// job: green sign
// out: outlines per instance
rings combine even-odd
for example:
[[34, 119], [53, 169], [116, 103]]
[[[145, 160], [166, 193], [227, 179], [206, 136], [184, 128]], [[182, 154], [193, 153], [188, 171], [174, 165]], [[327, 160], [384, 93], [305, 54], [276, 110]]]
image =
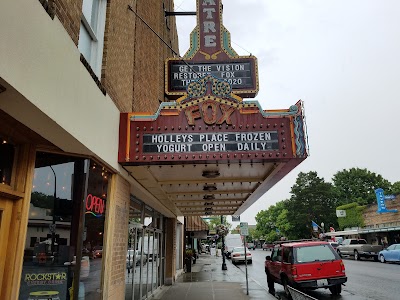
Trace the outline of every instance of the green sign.
[[243, 236], [247, 236], [249, 235], [248, 230], [248, 223], [246, 222], [240, 222], [240, 234]]

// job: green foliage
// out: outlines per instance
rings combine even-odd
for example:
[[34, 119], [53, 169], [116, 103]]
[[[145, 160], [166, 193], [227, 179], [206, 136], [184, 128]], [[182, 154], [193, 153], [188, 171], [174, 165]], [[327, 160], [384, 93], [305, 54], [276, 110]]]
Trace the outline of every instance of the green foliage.
[[358, 206], [359, 205], [355, 202], [351, 203], [350, 203], [342, 205], [337, 207], [337, 210], [345, 210], [353, 208]]
[[400, 181], [395, 182], [392, 186], [392, 191], [391, 191], [393, 194], [400, 195]]
[[46, 209], [53, 208], [54, 202], [54, 196], [50, 196], [40, 192], [32, 192], [31, 197], [31, 202], [35, 207], [44, 208]]
[[194, 250], [189, 248], [185, 250], [185, 256], [189, 258], [193, 257], [194, 253]]
[[313, 171], [306, 173], [300, 172], [291, 190], [292, 197], [285, 203], [285, 207], [287, 210], [286, 217], [288, 225], [285, 232], [288, 239], [293, 239], [310, 238], [312, 235], [312, 228], [311, 224], [313, 220], [319, 225], [322, 221], [328, 226], [332, 225], [336, 228], [337, 220], [336, 215], [337, 195], [335, 190], [331, 183], [325, 182], [323, 178], [318, 177], [317, 172]]
[[[267, 210], [261, 210], [256, 216], [257, 225], [256, 230], [262, 239], [269, 241], [274, 241], [284, 236], [290, 239], [309, 238], [312, 234], [311, 222], [314, 221], [318, 224], [324, 223], [326, 228], [332, 226], [341, 230], [350, 227], [364, 227], [363, 215], [363, 211], [368, 204], [375, 203], [376, 199], [375, 193], [375, 189], [380, 187], [384, 190], [386, 195], [391, 194], [400, 194], [400, 181], [396, 182], [392, 185], [389, 181], [376, 174], [365, 169], [352, 168], [348, 170], [343, 170], [336, 173], [333, 178], [334, 185], [319, 178], [316, 172], [300, 173], [296, 179], [296, 183], [292, 186], [290, 199], [278, 202], [274, 205], [270, 206]], [[344, 218], [336, 218], [336, 209], [346, 210], [347, 216]]]
[[248, 236], [246, 238], [247, 241], [253, 241], [257, 239], [256, 237], [258, 234], [257, 230], [254, 228], [249, 228], [248, 231]]
[[285, 207], [280, 213], [277, 218], [277, 228], [279, 229], [280, 233], [281, 234], [279, 234], [275, 232], [276, 236], [276, 239], [279, 239], [280, 236], [287, 236], [288, 233], [292, 230], [293, 230], [293, 225], [289, 222], [288, 221], [288, 211]]
[[282, 214], [285, 215], [285, 201], [278, 202], [274, 205], [270, 206], [267, 210], [263, 210], [258, 213], [255, 218], [257, 222], [256, 229], [257, 234], [258, 233], [259, 237], [269, 241], [279, 240], [280, 235], [276, 232], [277, 228], [282, 233], [287, 226], [285, 218], [282, 218]]
[[[215, 230], [216, 227], [221, 224], [221, 217], [219, 216], [215, 216], [217, 217], [208, 220], [204, 220], [208, 223], [209, 229], [210, 230]], [[222, 216], [223, 220], [223, 224], [228, 228], [228, 232], [232, 226], [232, 224], [228, 222], [226, 216]]]
[[357, 227], [363, 227], [364, 225], [363, 212], [366, 207], [367, 206], [359, 206], [357, 202], [356, 202], [338, 206], [336, 210], [345, 210], [346, 212], [346, 217], [344, 217], [338, 218], [339, 227], [340, 231], [346, 228]]
[[337, 191], [339, 199], [339, 204], [343, 204], [356, 202], [360, 205], [367, 205], [376, 202], [375, 189], [382, 188], [387, 193], [391, 193], [391, 186], [390, 182], [381, 176], [367, 170], [367, 169], [352, 168], [350, 169], [337, 172], [333, 177], [333, 181]]

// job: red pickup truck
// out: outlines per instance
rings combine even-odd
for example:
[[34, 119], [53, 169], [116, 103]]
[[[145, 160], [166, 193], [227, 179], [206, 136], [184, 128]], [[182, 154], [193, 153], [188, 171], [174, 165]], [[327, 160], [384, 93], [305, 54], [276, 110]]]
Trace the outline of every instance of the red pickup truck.
[[329, 289], [333, 295], [339, 295], [341, 292], [341, 285], [345, 283], [347, 279], [345, 272], [345, 267], [340, 257], [328, 242], [320, 241], [286, 241], [275, 245], [273, 250], [271, 256], [266, 256], [265, 265], [265, 272], [267, 276], [267, 280], [270, 293], [275, 293], [274, 284], [277, 283], [283, 285], [287, 297], [291, 298], [288, 286], [300, 289], [317, 289], [322, 288]]

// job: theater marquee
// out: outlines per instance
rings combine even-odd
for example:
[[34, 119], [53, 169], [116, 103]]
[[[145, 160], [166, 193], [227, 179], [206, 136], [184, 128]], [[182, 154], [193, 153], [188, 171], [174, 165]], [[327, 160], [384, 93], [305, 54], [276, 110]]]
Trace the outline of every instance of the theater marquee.
[[133, 179], [133, 183], [138, 197], [153, 197], [159, 200], [160, 207], [165, 207], [175, 215], [193, 216], [218, 215], [240, 215], [308, 156], [308, 150], [302, 102], [298, 102], [287, 109], [271, 110], [263, 110], [258, 101], [242, 99], [255, 97], [259, 90], [257, 60], [254, 56], [239, 56], [231, 46], [230, 34], [222, 23], [222, 0], [197, 0], [197, 25], [190, 35], [190, 48], [182, 58], [168, 58], [165, 63], [165, 93], [170, 102], [162, 102], [157, 112], [153, 114], [133, 113], [121, 113], [119, 136], [119, 148], [118, 161]]
[[276, 112], [263, 111], [257, 101], [243, 101], [232, 93], [226, 83], [211, 76], [208, 76], [199, 81], [190, 84], [188, 97], [177, 102], [165, 103], [161, 104], [158, 113], [152, 116], [145, 116], [131, 113], [121, 115], [120, 138], [124, 143], [120, 145], [119, 162], [136, 165], [152, 163], [190, 161], [255, 161], [284, 159], [306, 156], [301, 103], [293, 106], [289, 109]]

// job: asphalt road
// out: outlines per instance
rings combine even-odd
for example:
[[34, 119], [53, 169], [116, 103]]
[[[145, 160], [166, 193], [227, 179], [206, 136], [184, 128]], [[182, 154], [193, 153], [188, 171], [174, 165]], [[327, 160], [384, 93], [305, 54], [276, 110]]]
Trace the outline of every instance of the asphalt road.
[[[333, 296], [328, 289], [322, 289], [306, 292], [311, 296], [317, 299], [331, 299], [354, 300], [368, 299], [379, 300], [396, 300], [400, 299], [400, 264], [374, 262], [373, 260], [366, 260], [356, 261], [352, 258], [343, 258], [346, 269], [346, 274], [348, 278], [346, 285], [342, 287], [342, 292], [340, 296]], [[270, 251], [263, 251], [261, 248], [251, 251], [253, 258], [253, 263], [248, 265], [248, 277], [255, 281], [261, 286], [268, 290], [264, 268], [265, 256], [270, 254]], [[286, 299], [281, 285], [275, 283], [276, 297], [280, 299]], [[236, 265], [243, 271], [245, 277], [245, 264]], [[228, 259], [228, 267], [235, 267]]]

